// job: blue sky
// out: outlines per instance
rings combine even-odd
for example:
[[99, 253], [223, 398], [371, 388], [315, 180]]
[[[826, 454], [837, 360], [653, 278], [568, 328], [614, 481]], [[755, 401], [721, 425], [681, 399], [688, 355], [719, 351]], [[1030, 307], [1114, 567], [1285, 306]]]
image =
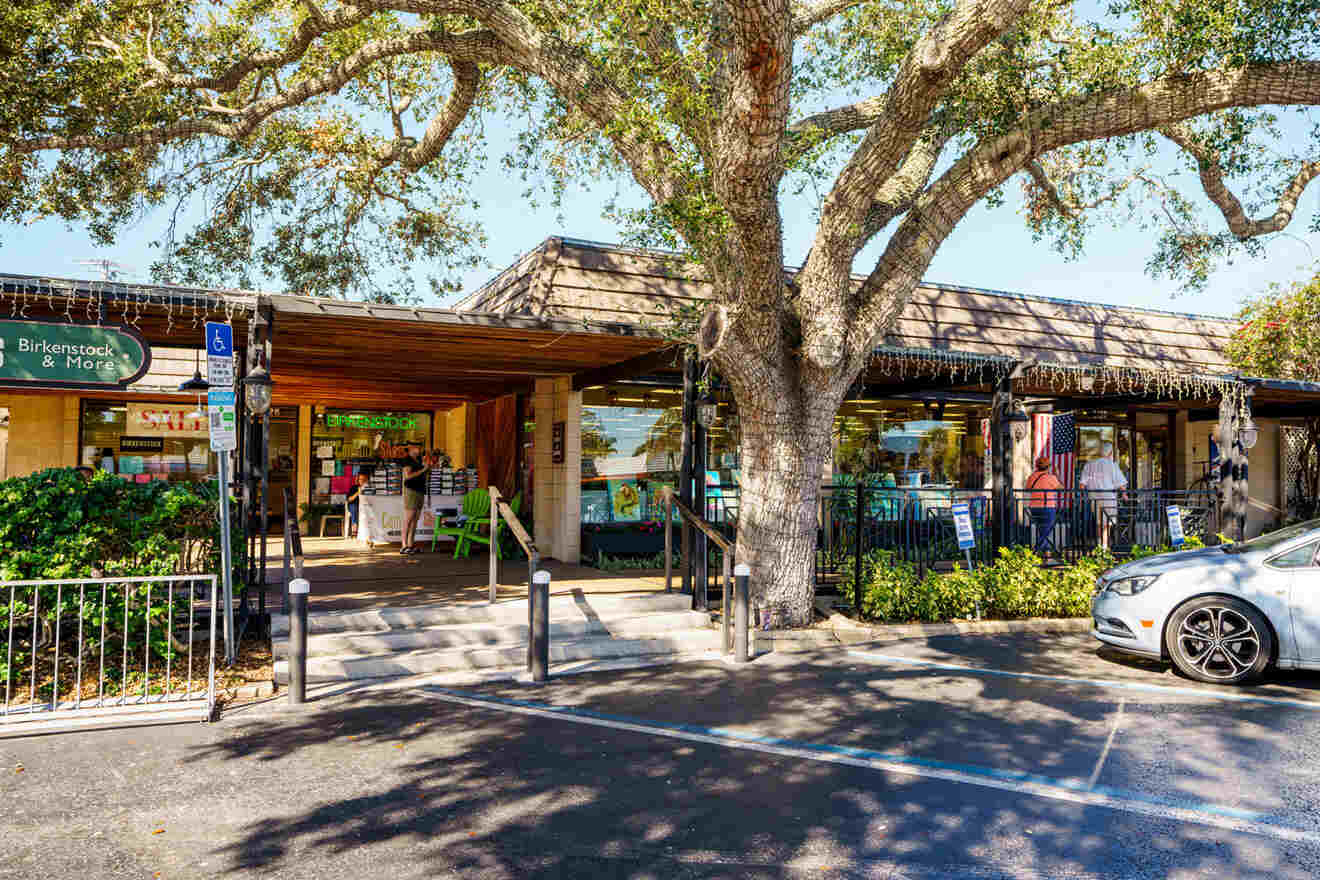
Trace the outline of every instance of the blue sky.
[[[998, 209], [982, 205], [973, 210], [945, 243], [926, 275], [928, 281], [1114, 304], [1222, 315], [1232, 315], [1245, 297], [1264, 291], [1272, 282], [1287, 283], [1310, 275], [1320, 254], [1320, 235], [1305, 231], [1320, 204], [1320, 185], [1306, 192], [1290, 230], [1268, 243], [1264, 260], [1245, 258], [1216, 272], [1206, 290], [1193, 294], [1180, 293], [1175, 282], [1151, 280], [1143, 270], [1152, 248], [1151, 233], [1137, 226], [1097, 229], [1083, 258], [1072, 263], [1032, 237], [1018, 211], [1020, 188], [1015, 179], [1006, 186], [1007, 201]], [[569, 192], [561, 211], [545, 206], [533, 209], [522, 200], [523, 182], [508, 176], [497, 161], [509, 140], [487, 127], [493, 154], [484, 173], [476, 177], [472, 193], [489, 238], [484, 255], [490, 266], [463, 274], [463, 289], [469, 292], [548, 236], [557, 234], [607, 242], [619, 241], [620, 229], [601, 215], [602, 204], [616, 191], [611, 181]], [[110, 259], [132, 267], [126, 279], [147, 281], [150, 266], [160, 252], [148, 246], [166, 229], [167, 214], [160, 210], [123, 229], [114, 248], [97, 248], [85, 228], [48, 220], [21, 227], [0, 227], [0, 272], [65, 277], [99, 277], [95, 269], [77, 264], [79, 260]], [[803, 259], [814, 231], [811, 201], [786, 196], [784, 204], [788, 263], [795, 264]], [[624, 201], [636, 203], [641, 197], [635, 187], [624, 185]], [[874, 244], [862, 255], [873, 260], [878, 250]]]

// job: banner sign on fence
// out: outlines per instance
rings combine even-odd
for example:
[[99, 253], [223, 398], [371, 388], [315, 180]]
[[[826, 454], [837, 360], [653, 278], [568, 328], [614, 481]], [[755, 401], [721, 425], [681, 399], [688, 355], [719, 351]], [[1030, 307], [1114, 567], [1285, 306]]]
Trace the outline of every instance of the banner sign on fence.
[[1170, 543], [1175, 549], [1180, 548], [1185, 544], [1185, 538], [1180, 508], [1176, 505], [1169, 505], [1166, 509], [1169, 528]]
[[975, 538], [970, 515], [969, 505], [965, 502], [952, 504], [952, 511], [959, 550], [969, 550], [975, 547]]

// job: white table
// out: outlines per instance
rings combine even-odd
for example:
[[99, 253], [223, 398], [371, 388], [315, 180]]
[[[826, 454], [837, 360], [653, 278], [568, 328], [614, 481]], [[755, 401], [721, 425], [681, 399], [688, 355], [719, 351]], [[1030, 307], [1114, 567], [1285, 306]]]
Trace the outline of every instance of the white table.
[[[402, 495], [361, 495], [359, 506], [358, 542], [370, 548], [375, 544], [401, 543], [404, 515]], [[429, 505], [423, 508], [416, 531], [415, 540], [420, 543], [432, 540], [437, 520], [457, 515], [461, 507], [463, 495], [431, 495], [429, 499]], [[452, 536], [441, 535], [438, 540], [453, 541]]]

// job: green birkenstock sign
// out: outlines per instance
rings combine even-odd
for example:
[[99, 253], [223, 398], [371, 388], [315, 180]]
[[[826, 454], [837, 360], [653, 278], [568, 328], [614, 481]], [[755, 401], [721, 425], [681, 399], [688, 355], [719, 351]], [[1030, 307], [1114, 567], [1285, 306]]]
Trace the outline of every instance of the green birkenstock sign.
[[150, 347], [139, 333], [127, 327], [0, 319], [0, 385], [14, 387], [81, 388], [103, 388], [124, 387], [145, 375], [150, 365]]

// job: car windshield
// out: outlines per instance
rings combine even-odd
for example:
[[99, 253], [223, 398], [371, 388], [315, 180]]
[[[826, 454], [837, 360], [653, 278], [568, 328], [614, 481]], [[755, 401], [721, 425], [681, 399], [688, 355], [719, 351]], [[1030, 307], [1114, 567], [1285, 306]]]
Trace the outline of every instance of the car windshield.
[[1275, 531], [1266, 533], [1252, 539], [1234, 543], [1225, 547], [1225, 552], [1237, 554], [1261, 550], [1270, 550], [1277, 546], [1299, 537], [1310, 531], [1320, 528], [1320, 519], [1314, 519], [1286, 527]]

